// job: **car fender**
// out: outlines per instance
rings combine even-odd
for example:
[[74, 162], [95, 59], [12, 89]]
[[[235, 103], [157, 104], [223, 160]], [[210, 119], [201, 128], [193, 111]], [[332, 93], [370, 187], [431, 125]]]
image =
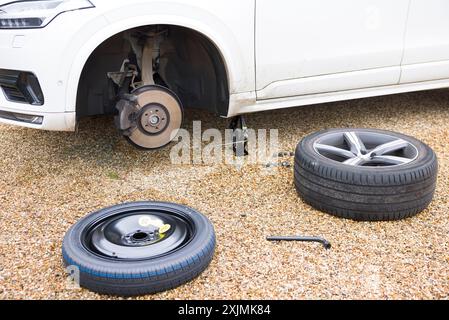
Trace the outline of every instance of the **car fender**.
[[225, 23], [209, 12], [197, 7], [176, 3], [165, 3], [157, 2], [150, 5], [141, 4], [132, 6], [126, 6], [127, 14], [123, 14], [123, 7], [102, 13], [102, 17], [108, 22], [100, 29], [95, 31], [82, 29], [77, 36], [86, 38], [82, 47], [77, 50], [71, 68], [67, 85], [67, 92], [66, 111], [76, 111], [77, 90], [80, 77], [84, 66], [93, 51], [102, 43], [111, 37], [123, 31], [142, 26], [161, 24], [174, 25], [192, 29], [202, 34], [215, 44], [223, 59], [227, 73], [230, 93], [246, 92], [254, 90], [254, 71], [252, 39], [248, 39], [248, 47], [251, 47], [250, 53], [245, 53], [246, 48], [241, 47], [242, 41], [238, 40], [236, 35]]

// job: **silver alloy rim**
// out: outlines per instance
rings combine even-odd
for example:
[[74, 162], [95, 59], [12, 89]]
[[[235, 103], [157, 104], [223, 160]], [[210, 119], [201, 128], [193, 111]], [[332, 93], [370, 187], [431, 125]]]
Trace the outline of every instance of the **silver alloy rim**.
[[319, 154], [327, 158], [350, 166], [383, 167], [387, 167], [403, 165], [410, 163], [418, 157], [418, 149], [410, 142], [392, 135], [385, 133], [378, 133], [370, 131], [356, 130], [358, 131], [336, 132], [332, 132], [321, 137], [314, 143], [314, 150]]

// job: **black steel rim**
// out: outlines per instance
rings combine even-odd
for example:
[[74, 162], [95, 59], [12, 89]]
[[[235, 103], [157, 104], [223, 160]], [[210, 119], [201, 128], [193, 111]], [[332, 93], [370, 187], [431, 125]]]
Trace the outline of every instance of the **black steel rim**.
[[186, 216], [162, 209], [158, 208], [156, 209], [138, 209], [126, 212], [122, 212], [101, 217], [89, 225], [82, 234], [82, 243], [85, 248], [92, 253], [103, 258], [115, 260], [136, 261], [154, 259], [166, 255], [183, 247], [193, 238], [195, 231], [193, 222]]

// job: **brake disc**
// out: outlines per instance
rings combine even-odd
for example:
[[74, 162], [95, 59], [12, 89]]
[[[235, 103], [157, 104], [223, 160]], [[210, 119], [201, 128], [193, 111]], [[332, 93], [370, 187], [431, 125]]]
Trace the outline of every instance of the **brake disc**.
[[147, 149], [156, 149], [166, 145], [175, 138], [181, 126], [183, 117], [183, 107], [178, 97], [170, 90], [164, 87], [156, 85], [150, 85], [141, 87], [135, 90], [130, 94], [123, 97], [118, 103], [116, 107], [119, 111], [117, 119], [117, 124], [122, 133], [130, 143], [140, 148]]

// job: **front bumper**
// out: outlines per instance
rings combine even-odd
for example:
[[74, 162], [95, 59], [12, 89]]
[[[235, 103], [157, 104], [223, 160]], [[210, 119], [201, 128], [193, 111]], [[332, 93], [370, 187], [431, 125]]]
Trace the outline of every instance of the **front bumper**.
[[41, 108], [44, 104], [43, 95], [37, 94], [33, 91], [40, 91], [40, 87], [36, 81], [37, 88], [27, 83], [20, 84], [15, 72], [11, 72], [0, 69], [0, 123], [21, 126], [38, 129], [61, 131], [74, 131], [76, 116], [74, 112], [42, 112]]
[[42, 113], [30, 112], [26, 110], [20, 110], [16, 108], [10, 109], [4, 107], [0, 107], [0, 124], [14, 125], [36, 129], [55, 131], [74, 131], [76, 124], [76, 116], [75, 112], [46, 113]]
[[[0, 69], [9, 70], [15, 70], [34, 75], [39, 82], [43, 98], [42, 103], [29, 103], [29, 101], [11, 101], [2, 89], [0, 89], [0, 123], [18, 125], [37, 129], [67, 131], [74, 131], [76, 124], [76, 100], [67, 98], [76, 96], [77, 87], [68, 87], [68, 83], [73, 79], [72, 68], [73, 63], [78, 53], [92, 33], [106, 24], [105, 20], [99, 16], [95, 9], [90, 9], [68, 12], [60, 15], [44, 28], [36, 29], [0, 30]], [[22, 121], [28, 117], [24, 117], [20, 115], [28, 115], [36, 117], [42, 117], [42, 121], [32, 122]]]
[[[0, 30], [0, 69], [25, 71], [36, 75], [40, 84], [45, 99], [42, 104], [32, 104], [26, 101], [11, 101], [3, 89], [0, 89], [0, 123], [17, 125], [39, 129], [69, 131], [75, 130], [75, 119], [67, 121], [67, 118], [74, 117], [74, 113], [70, 113], [66, 116], [66, 103], [65, 99], [66, 89], [64, 85], [69, 71], [68, 67], [62, 67], [64, 62], [54, 54], [60, 53], [61, 49], [56, 45], [57, 41], [53, 41], [46, 40], [47, 28], [37, 30]], [[14, 120], [13, 114], [31, 115], [42, 118], [42, 124]], [[57, 81], [61, 81], [59, 87]]]
[[[0, 91], [0, 124], [14, 125], [37, 129], [57, 131], [74, 131], [76, 124], [76, 113], [65, 111], [63, 100], [61, 100], [60, 108], [52, 108], [46, 102], [42, 105], [33, 105], [26, 102], [18, 102], [8, 101], [5, 94], [1, 88]], [[48, 109], [53, 112], [44, 112]], [[55, 97], [51, 98], [55, 101]]]

